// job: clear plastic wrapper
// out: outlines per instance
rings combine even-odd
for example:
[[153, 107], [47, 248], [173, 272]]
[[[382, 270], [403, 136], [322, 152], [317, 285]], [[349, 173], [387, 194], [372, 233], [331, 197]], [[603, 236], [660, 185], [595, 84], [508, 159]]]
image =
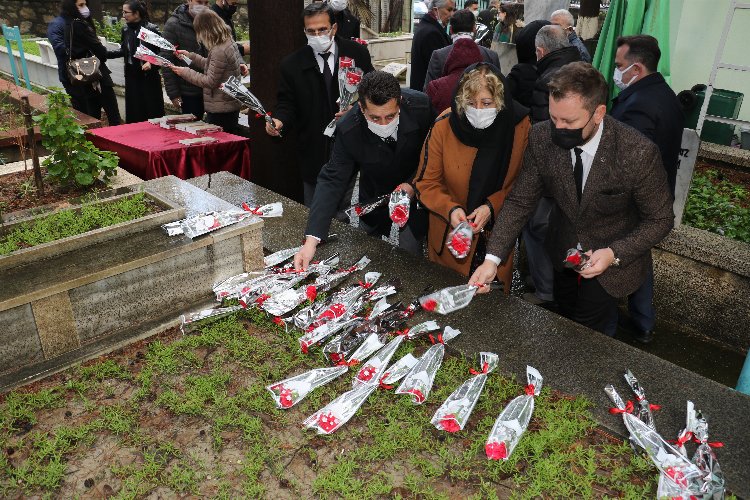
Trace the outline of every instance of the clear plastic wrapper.
[[[359, 68], [353, 66], [353, 59], [342, 56], [339, 60], [338, 82], [339, 88], [339, 111], [343, 112], [351, 105], [356, 94], [364, 72]], [[323, 134], [331, 138], [335, 132], [337, 120], [334, 118], [327, 126], [324, 130]]]
[[[217, 211], [200, 214], [180, 221], [180, 226], [183, 234], [192, 239], [242, 221], [253, 215], [249, 213], [241, 210], [229, 210], [227, 211]], [[181, 234], [166, 229], [168, 234], [172, 235]], [[171, 222], [168, 227], [172, 228], [173, 226]]]
[[233, 306], [229, 307], [209, 309], [187, 314], [180, 317], [181, 321], [180, 327], [184, 334], [184, 326], [192, 323], [210, 318], [216, 318], [229, 315], [243, 308], [240, 306]]
[[[141, 40], [151, 45], [153, 45], [169, 51], [176, 51], [178, 47], [174, 45], [165, 38], [158, 34], [143, 27], [141, 27], [137, 36]], [[193, 61], [188, 57], [183, 55], [178, 57], [184, 61], [189, 66]]]
[[566, 257], [563, 262], [565, 267], [573, 269], [578, 272], [582, 271], [590, 266], [589, 260], [589, 256], [580, 250], [575, 248], [572, 248], [567, 251]]
[[261, 308], [269, 314], [275, 316], [282, 316], [290, 312], [313, 296], [310, 290], [315, 290], [314, 286], [310, 285], [297, 288], [289, 289], [273, 295], [261, 305]]
[[276, 202], [264, 205], [257, 205], [243, 201], [241, 208], [246, 211], [263, 218], [271, 218], [283, 216], [283, 206], [281, 202]]
[[160, 66], [169, 67], [173, 66], [173, 63], [167, 59], [158, 55], [152, 51], [145, 45], [142, 44], [137, 47], [133, 57], [137, 59], [142, 60], [149, 63], [154, 66]]
[[354, 327], [341, 334], [334, 336], [323, 348], [323, 353], [330, 362], [334, 364], [345, 362], [348, 357], [361, 345], [368, 336], [377, 332], [378, 328], [376, 324], [359, 319]]
[[339, 428], [351, 419], [367, 398], [378, 386], [365, 384], [342, 394], [327, 405], [306, 419], [303, 423], [306, 428], [314, 429], [320, 434], [330, 434]]
[[458, 259], [466, 258], [470, 254], [473, 237], [473, 232], [471, 226], [468, 221], [463, 221], [447, 235], [446, 246], [454, 257]]
[[[688, 490], [677, 485], [672, 481], [668, 479], [664, 473], [660, 473], [657, 488], [657, 499], [667, 498], [671, 500], [692, 500], [690, 492]], [[687, 452], [685, 444], [693, 438], [693, 432], [695, 428], [695, 411], [693, 401], [687, 401], [686, 424], [685, 428], [679, 433], [675, 448], [681, 455], [687, 457]]]
[[443, 342], [437, 343], [428, 349], [418, 362], [406, 376], [396, 390], [396, 394], [411, 394], [413, 404], [422, 404], [427, 398], [432, 388], [435, 376], [441, 365], [443, 360], [445, 349], [444, 343], [456, 337], [461, 332], [446, 325], [442, 338]]
[[348, 371], [347, 366], [337, 366], [335, 367], [317, 368], [281, 381], [267, 386], [266, 388], [271, 394], [278, 408], [290, 408], [306, 397], [313, 390], [332, 381]]
[[485, 453], [489, 459], [498, 460], [508, 460], [527, 428], [533, 413], [535, 402], [534, 398], [539, 395], [543, 381], [541, 374], [533, 367], [527, 365], [527, 385], [525, 389], [525, 394], [515, 398], [505, 407], [496, 420], [485, 444]]
[[390, 195], [383, 195], [372, 202], [368, 204], [363, 205], [358, 203], [345, 210], [345, 212], [352, 221], [354, 218], [363, 216], [370, 213], [376, 209], [384, 205], [389, 199]]
[[415, 367], [419, 360], [410, 353], [408, 353], [401, 358], [387, 369], [380, 378], [378, 382], [381, 387], [388, 390], [391, 389], [393, 384], [395, 384], [401, 380]]
[[437, 410], [431, 419], [431, 423], [438, 429], [453, 433], [463, 430], [483, 390], [488, 374], [495, 370], [498, 364], [498, 357], [495, 353], [481, 352], [480, 357], [481, 372], [474, 372], [474, 376], [467, 380], [452, 393]]
[[[350, 318], [339, 321], [334, 321], [323, 324], [299, 338], [300, 351], [306, 355], [310, 348], [319, 344], [329, 338], [346, 329], [352, 329], [362, 323], [362, 318]], [[338, 360], [333, 361], [337, 362]]]
[[622, 415], [624, 423], [630, 434], [631, 441], [644, 450], [655, 465], [666, 478], [677, 486], [694, 494], [700, 491], [700, 472], [696, 466], [671, 445], [665, 441], [662, 437], [633, 414], [634, 405], [629, 401], [625, 403], [612, 385], [605, 386], [605, 391], [616, 407], [610, 409], [610, 413]]
[[281, 250], [264, 257], [264, 267], [270, 267], [278, 265], [287, 260], [293, 257], [302, 247], [298, 246]]
[[628, 369], [624, 376], [626, 381], [635, 395], [637, 407], [637, 411], [636, 416], [649, 427], [654, 430], [656, 430], [655, 423], [653, 417], [652, 410], [657, 410], [661, 408], [657, 405], [650, 404], [646, 398], [645, 391], [631, 371]]
[[363, 384], [372, 384], [377, 385], [385, 372], [389, 362], [402, 343], [405, 337], [400, 335], [391, 340], [390, 342], [379, 350], [365, 363], [363, 363], [353, 380], [353, 387]]
[[699, 444], [693, 457], [692, 461], [698, 468], [701, 474], [701, 485], [700, 490], [703, 498], [718, 499], [723, 499], [725, 491], [725, 478], [713, 448], [723, 446], [723, 444], [709, 442], [708, 429], [708, 424], [706, 419], [700, 411], [696, 411], [695, 415], [694, 438]]
[[412, 340], [416, 339], [420, 337], [436, 331], [440, 329], [438, 323], [432, 320], [423, 322], [413, 326], [414, 327], [407, 328], [398, 333], [405, 336], [407, 339]]
[[235, 76], [230, 76], [226, 82], [222, 83], [219, 87], [222, 91], [229, 95], [236, 100], [244, 104], [257, 113], [257, 118], [263, 118], [272, 128], [276, 128], [274, 123], [270, 115], [256, 96], [250, 92], [240, 79]]
[[383, 347], [386, 341], [385, 336], [374, 333], [370, 333], [350, 356], [343, 362], [348, 366], [358, 366]]
[[469, 284], [445, 288], [424, 296], [419, 299], [422, 308], [427, 311], [440, 313], [445, 315], [468, 306], [478, 289], [478, 285]]
[[407, 224], [410, 213], [410, 199], [408, 193], [402, 189], [397, 189], [390, 194], [389, 203], [389, 212], [390, 218], [394, 224], [396, 224], [399, 228], [403, 228]]

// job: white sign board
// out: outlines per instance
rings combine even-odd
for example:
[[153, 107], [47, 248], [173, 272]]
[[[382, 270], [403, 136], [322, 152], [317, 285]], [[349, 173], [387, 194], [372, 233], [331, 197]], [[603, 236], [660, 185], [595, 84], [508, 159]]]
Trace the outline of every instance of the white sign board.
[[684, 211], [685, 204], [689, 193], [691, 182], [700, 144], [700, 140], [695, 130], [685, 128], [683, 131], [681, 147], [679, 154], [676, 177], [675, 198], [673, 208], [675, 216], [674, 226], [678, 227], [681, 223]]
[[407, 65], [401, 63], [391, 62], [382, 68], [382, 71], [389, 73], [396, 77], [403, 73], [407, 70]]

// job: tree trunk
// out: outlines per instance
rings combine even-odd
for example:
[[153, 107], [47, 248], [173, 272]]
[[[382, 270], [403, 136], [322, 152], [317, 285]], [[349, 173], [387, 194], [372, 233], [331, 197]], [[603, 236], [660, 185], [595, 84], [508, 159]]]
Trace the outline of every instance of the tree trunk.
[[384, 24], [381, 29], [382, 32], [396, 32], [402, 30], [403, 6], [403, 0], [389, 0], [389, 14]]
[[[276, 104], [278, 84], [280, 77], [280, 63], [283, 58], [305, 44], [304, 27], [301, 15], [304, 5], [303, 0], [285, 0], [283, 8], [279, 9], [279, 0], [248, 0], [250, 45], [251, 49], [250, 58], [251, 91], [263, 104], [267, 111], [272, 111]], [[296, 137], [293, 131], [284, 134], [283, 138], [272, 138], [266, 134], [264, 120], [255, 118], [252, 110], [249, 121], [251, 134], [251, 181], [302, 203], [303, 195], [301, 171], [296, 158]]]

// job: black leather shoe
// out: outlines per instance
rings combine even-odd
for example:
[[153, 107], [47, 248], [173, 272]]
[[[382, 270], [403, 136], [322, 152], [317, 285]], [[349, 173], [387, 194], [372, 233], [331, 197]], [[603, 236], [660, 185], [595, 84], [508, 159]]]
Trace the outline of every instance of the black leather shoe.
[[647, 331], [638, 331], [633, 333], [634, 339], [640, 343], [645, 344], [650, 343], [653, 339], [654, 333], [652, 329]]

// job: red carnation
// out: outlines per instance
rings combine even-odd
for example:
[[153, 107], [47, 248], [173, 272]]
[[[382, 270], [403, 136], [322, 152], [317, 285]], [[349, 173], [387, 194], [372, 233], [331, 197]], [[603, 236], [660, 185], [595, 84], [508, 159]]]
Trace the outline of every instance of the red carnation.
[[390, 215], [391, 220], [400, 227], [403, 227], [407, 223], [409, 216], [409, 211], [408, 207], [400, 204], [395, 206]]
[[422, 392], [418, 389], [412, 389], [407, 391], [407, 392], [412, 394], [414, 396], [415, 402], [416, 403], [421, 403], [425, 401], [425, 398]]
[[363, 211], [362, 207], [359, 205], [357, 205], [353, 208], [357, 216], [361, 215]]
[[453, 414], [448, 414], [441, 419], [439, 423], [442, 429], [448, 432], [453, 433], [460, 431], [461, 429], [456, 420], [456, 416]]
[[572, 267], [575, 267], [581, 264], [581, 257], [580, 253], [571, 253], [571, 254], [567, 256], [565, 260], [567, 264], [568, 264]]
[[321, 414], [318, 420], [318, 426], [322, 429], [327, 433], [334, 431], [340, 424], [340, 420], [331, 412], [325, 414]]
[[358, 374], [357, 378], [362, 381], [370, 381], [376, 372], [376, 368], [372, 365], [367, 365], [361, 369]]
[[255, 301], [258, 306], [261, 306], [264, 302], [270, 298], [270, 295], [266, 294], [263, 294], [257, 298], [256, 301]]
[[290, 389], [283, 389], [280, 394], [279, 402], [283, 408], [288, 408], [294, 405], [293, 394]]
[[494, 442], [486, 444], [485, 449], [486, 454], [489, 459], [496, 460], [507, 459], [508, 457], [506, 446], [504, 442]]
[[277, 316], [275, 316], [272, 321], [273, 321], [273, 323], [279, 326], [281, 326], [285, 325], [284, 320], [281, 318]]
[[346, 312], [346, 308], [342, 303], [334, 304], [325, 311], [319, 316], [319, 319], [323, 319], [332, 320], [341, 316]]
[[347, 79], [347, 82], [351, 85], [358, 85], [361, 81], [362, 76], [358, 73], [353, 71], [347, 71], [346, 75]]
[[428, 299], [430, 300], [426, 300], [422, 305], [422, 308], [426, 310], [431, 312], [435, 310], [437, 306], [437, 302], [433, 299]]
[[451, 246], [455, 253], [456, 253], [462, 258], [468, 255], [469, 251], [471, 247], [471, 239], [464, 236], [460, 234], [454, 234], [451, 240]]
[[311, 302], [315, 301], [315, 300], [317, 296], [317, 290], [315, 286], [314, 285], [311, 285], [307, 286], [306, 291], [305, 291], [307, 299]]

